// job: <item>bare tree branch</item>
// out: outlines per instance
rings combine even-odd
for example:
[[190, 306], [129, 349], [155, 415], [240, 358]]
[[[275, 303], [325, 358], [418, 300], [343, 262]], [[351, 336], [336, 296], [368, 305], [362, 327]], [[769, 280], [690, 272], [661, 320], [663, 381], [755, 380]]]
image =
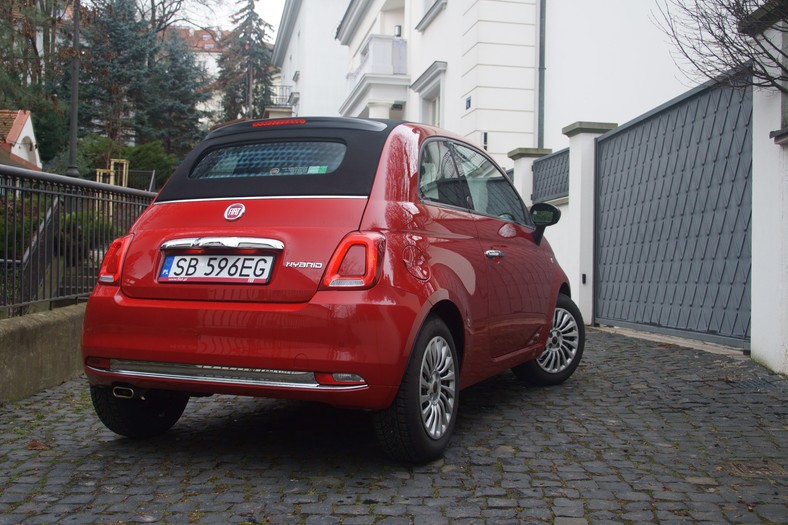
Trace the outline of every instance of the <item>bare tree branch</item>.
[[741, 85], [744, 78], [740, 75], [730, 75], [730, 71], [750, 69], [753, 76], [744, 83], [755, 86], [773, 88], [788, 94], [788, 51], [783, 44], [783, 35], [788, 29], [788, 0], [661, 0], [658, 4], [659, 15], [657, 23], [675, 45], [679, 55], [686, 63], [676, 63], [690, 78], [699, 76], [709, 79], [727, 78], [730, 83]]

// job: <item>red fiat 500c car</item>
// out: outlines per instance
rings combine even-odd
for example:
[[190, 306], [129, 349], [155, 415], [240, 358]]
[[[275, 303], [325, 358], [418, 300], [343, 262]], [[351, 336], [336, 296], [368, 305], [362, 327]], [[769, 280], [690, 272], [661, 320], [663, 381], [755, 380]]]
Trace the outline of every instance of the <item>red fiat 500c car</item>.
[[539, 203], [528, 212], [507, 176], [484, 152], [446, 131], [412, 123], [338, 118], [299, 118], [240, 122], [214, 130], [190, 154], [127, 235], [113, 242], [102, 263], [97, 285], [88, 302], [82, 342], [84, 363], [96, 412], [107, 428], [126, 437], [145, 438], [166, 432], [180, 417], [191, 395], [228, 394], [300, 399], [375, 411], [375, 428], [385, 451], [398, 460], [424, 462], [442, 455], [456, 422], [460, 389], [509, 369], [530, 384], [549, 385], [565, 381], [576, 369], [584, 347], [583, 321], [570, 297], [567, 279], [542, 234], [560, 215], [555, 207]]

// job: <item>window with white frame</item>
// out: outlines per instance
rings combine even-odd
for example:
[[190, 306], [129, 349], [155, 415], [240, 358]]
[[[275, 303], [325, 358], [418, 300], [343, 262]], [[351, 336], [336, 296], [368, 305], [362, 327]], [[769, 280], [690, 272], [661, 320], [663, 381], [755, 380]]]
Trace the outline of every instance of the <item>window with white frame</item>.
[[427, 111], [425, 123], [438, 127], [442, 126], [441, 121], [441, 98], [439, 93], [433, 98], [424, 100], [424, 102], [427, 106]]
[[411, 85], [411, 89], [418, 94], [421, 102], [419, 120], [424, 123], [440, 127], [443, 125], [443, 90], [445, 73], [447, 65], [446, 62], [436, 61]]

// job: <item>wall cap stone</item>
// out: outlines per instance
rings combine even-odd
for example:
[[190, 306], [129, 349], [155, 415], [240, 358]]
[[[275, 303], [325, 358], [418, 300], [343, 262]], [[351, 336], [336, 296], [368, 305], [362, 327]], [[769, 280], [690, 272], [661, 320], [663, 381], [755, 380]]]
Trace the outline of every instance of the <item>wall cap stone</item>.
[[510, 151], [507, 155], [510, 159], [515, 160], [522, 158], [537, 158], [542, 157], [548, 155], [552, 153], [552, 149], [540, 148], [531, 148], [521, 147]]
[[602, 134], [618, 127], [618, 123], [593, 122], [578, 121], [563, 128], [562, 133], [570, 138], [581, 133], [591, 133]]

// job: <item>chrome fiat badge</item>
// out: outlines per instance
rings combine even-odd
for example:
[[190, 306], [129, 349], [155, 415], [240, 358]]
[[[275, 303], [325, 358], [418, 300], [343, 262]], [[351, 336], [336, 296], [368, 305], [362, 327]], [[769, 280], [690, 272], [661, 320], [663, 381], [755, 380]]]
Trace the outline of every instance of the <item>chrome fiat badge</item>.
[[242, 217], [245, 212], [245, 208], [244, 204], [240, 203], [234, 203], [227, 207], [224, 213], [224, 218], [229, 221], [234, 221]]

